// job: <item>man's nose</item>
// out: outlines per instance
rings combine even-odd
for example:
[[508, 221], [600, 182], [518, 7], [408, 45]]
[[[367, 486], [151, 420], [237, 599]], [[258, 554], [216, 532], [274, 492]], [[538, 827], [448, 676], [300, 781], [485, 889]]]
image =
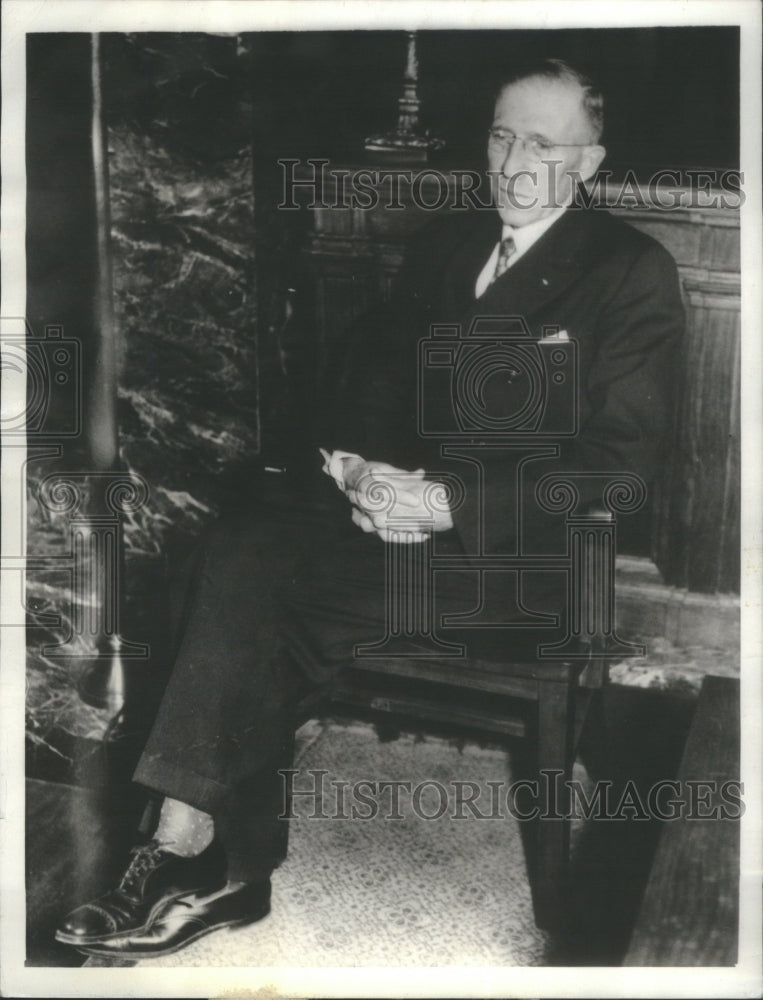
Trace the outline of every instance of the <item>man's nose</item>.
[[526, 159], [523, 139], [516, 138], [507, 150], [501, 169], [501, 171], [506, 178], [511, 177], [520, 169], [526, 165]]

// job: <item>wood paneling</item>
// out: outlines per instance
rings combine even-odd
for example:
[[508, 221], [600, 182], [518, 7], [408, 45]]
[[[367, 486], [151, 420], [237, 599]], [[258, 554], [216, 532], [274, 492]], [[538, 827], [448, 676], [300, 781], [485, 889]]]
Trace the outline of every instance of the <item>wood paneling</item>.
[[731, 966], [736, 963], [738, 939], [739, 843], [739, 806], [730, 804], [720, 791], [723, 783], [739, 779], [739, 684], [732, 679], [706, 676], [678, 775], [682, 790], [675, 797], [685, 809], [680, 817], [665, 824], [625, 964], [629, 966]]
[[680, 365], [676, 373], [675, 414], [665, 480], [658, 484], [652, 530], [654, 559], [667, 583], [694, 591], [710, 593], [739, 593], [741, 460], [740, 455], [740, 239], [738, 210], [720, 206], [659, 211], [644, 208], [616, 209], [612, 212], [665, 245], [678, 263], [687, 320]]
[[738, 289], [726, 285], [689, 279], [683, 282], [687, 303], [687, 334], [684, 348], [677, 416], [672, 445], [672, 456], [656, 526], [655, 545], [657, 557], [666, 578], [696, 591], [738, 591], [739, 577], [740, 439], [740, 312]]

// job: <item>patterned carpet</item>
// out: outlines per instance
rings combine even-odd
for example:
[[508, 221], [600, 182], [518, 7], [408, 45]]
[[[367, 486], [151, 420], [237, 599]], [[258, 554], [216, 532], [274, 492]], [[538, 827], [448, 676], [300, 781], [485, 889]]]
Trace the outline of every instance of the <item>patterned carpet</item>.
[[[144, 967], [529, 966], [545, 965], [550, 942], [535, 926], [518, 822], [505, 815], [505, 790], [502, 809], [491, 810], [488, 781], [511, 781], [508, 753], [467, 743], [460, 747], [444, 739], [403, 735], [395, 741], [381, 743], [373, 727], [367, 724], [311, 721], [299, 731], [296, 788], [311, 786], [310, 769], [324, 769], [322, 813], [350, 813], [353, 803], [364, 816], [374, 809], [345, 791], [344, 811], [337, 804], [337, 782], [373, 781], [430, 782], [417, 796], [399, 785], [399, 819], [391, 819], [391, 790], [369, 795], [369, 788], [359, 790], [379, 806], [375, 818], [310, 818], [313, 800], [295, 799], [296, 820], [292, 820], [289, 857], [273, 877], [273, 911], [266, 920], [248, 927], [217, 932], [171, 956], [138, 963]], [[457, 806], [455, 781], [479, 783], [478, 811], [497, 818], [479, 819]], [[467, 818], [453, 819], [460, 811]]]

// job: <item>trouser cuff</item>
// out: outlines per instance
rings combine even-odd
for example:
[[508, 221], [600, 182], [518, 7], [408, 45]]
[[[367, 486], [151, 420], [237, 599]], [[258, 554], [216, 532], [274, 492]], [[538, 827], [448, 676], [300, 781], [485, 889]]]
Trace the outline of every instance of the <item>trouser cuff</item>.
[[206, 813], [212, 815], [220, 809], [229, 791], [228, 787], [213, 779], [188, 770], [170, 762], [159, 755], [149, 755], [143, 754], [133, 776], [133, 780], [168, 797], [184, 802]]

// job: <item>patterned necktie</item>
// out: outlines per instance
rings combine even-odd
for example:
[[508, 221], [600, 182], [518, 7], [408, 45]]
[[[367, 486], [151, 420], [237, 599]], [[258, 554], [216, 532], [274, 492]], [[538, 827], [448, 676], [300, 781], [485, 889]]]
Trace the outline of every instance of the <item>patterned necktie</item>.
[[513, 236], [509, 235], [500, 241], [499, 252], [494, 274], [491, 280], [491, 283], [498, 279], [508, 270], [511, 259], [516, 252], [516, 248]]

